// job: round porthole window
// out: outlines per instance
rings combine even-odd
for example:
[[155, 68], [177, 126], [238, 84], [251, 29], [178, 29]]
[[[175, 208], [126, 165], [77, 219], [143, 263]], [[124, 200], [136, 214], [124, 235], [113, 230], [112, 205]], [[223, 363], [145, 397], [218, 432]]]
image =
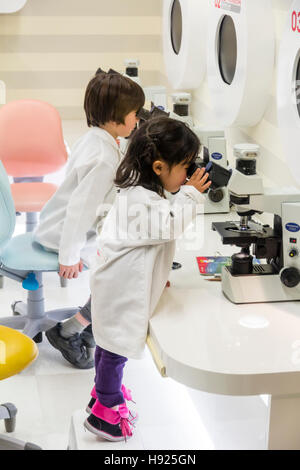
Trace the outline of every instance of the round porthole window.
[[174, 0], [171, 11], [171, 40], [173, 49], [176, 54], [180, 54], [179, 53], [181, 47], [182, 35], [182, 15], [181, 6], [179, 0]]
[[298, 56], [298, 61], [296, 70], [295, 85], [296, 102], [299, 116], [300, 118], [300, 52]]
[[219, 32], [218, 49], [218, 53], [219, 67], [222, 78], [224, 82], [230, 85], [234, 78], [236, 69], [237, 61], [237, 39], [235, 26], [232, 17], [226, 14], [222, 19]]

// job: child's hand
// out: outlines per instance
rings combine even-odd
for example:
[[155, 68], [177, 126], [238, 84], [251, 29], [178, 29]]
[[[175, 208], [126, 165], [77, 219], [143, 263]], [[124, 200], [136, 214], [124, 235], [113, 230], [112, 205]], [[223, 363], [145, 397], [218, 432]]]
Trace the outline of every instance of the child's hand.
[[206, 173], [205, 174], [205, 169], [204, 167], [200, 169], [199, 168], [195, 171], [189, 180], [186, 184], [186, 185], [190, 185], [195, 187], [198, 191], [202, 193], [207, 189], [208, 189], [211, 184], [211, 181], [206, 182], [210, 174]]
[[83, 263], [81, 259], [80, 259], [79, 263], [69, 266], [59, 264], [59, 268], [60, 268], [59, 272], [59, 276], [64, 278], [67, 279], [77, 278], [79, 272], [82, 272], [83, 268]]

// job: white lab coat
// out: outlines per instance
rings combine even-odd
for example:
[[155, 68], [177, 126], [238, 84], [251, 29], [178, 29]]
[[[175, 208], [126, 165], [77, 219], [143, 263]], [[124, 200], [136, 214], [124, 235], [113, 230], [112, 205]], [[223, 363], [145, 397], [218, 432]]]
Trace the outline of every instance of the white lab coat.
[[[196, 204], [203, 204], [204, 196], [191, 186], [184, 186], [174, 198], [172, 202], [145, 188], [138, 186], [122, 190], [118, 194], [111, 210], [107, 216], [97, 241], [98, 253], [91, 271], [92, 324], [95, 341], [100, 347], [120, 355], [136, 359], [140, 358], [144, 350], [149, 320], [158, 302], [167, 281], [175, 250], [175, 239], [180, 236], [196, 215]], [[136, 215], [141, 208], [144, 216], [139, 221]], [[144, 224], [143, 233], [135, 235], [136, 228], [140, 228]], [[124, 205], [127, 200], [127, 212]]]
[[104, 129], [93, 127], [75, 143], [66, 171], [65, 179], [54, 195], [44, 207], [40, 215], [40, 222], [34, 234], [34, 239], [48, 249], [59, 253], [59, 263], [67, 266], [77, 264], [81, 258], [87, 266], [96, 255], [96, 226], [102, 223], [95, 215], [100, 204], [112, 204], [116, 195], [116, 191], [113, 184], [117, 168], [120, 162], [121, 156], [118, 146], [114, 138]]

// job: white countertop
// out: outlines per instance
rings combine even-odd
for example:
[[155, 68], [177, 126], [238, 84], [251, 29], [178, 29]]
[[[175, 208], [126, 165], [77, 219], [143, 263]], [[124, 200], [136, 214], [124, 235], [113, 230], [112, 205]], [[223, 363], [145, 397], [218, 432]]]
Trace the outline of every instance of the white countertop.
[[182, 268], [174, 271], [170, 274], [171, 287], [165, 290], [150, 322], [150, 335], [165, 366], [167, 375], [191, 387], [213, 393], [236, 395], [271, 394], [280, 395], [300, 393], [300, 303], [294, 301], [235, 305], [224, 297], [221, 287], [221, 282], [208, 282], [199, 272], [196, 256], [215, 255], [229, 255], [240, 250], [236, 247], [224, 246], [218, 233], [211, 230], [211, 221], [239, 220], [235, 213], [198, 216], [199, 227], [197, 240], [198, 246], [193, 246], [189, 241], [189, 251], [184, 240], [178, 242], [175, 260], [182, 263]]

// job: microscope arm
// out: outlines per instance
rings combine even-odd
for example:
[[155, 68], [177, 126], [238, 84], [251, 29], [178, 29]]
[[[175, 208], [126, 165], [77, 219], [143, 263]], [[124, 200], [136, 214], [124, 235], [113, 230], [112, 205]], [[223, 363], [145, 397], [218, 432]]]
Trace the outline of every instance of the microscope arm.
[[228, 187], [231, 201], [236, 207], [236, 211], [240, 214], [248, 211], [272, 213], [281, 216], [282, 214], [282, 204], [290, 202], [300, 202], [300, 193], [299, 189], [292, 187], [264, 188], [263, 185], [262, 178], [258, 175], [243, 175], [240, 171], [234, 170], [229, 182]]

